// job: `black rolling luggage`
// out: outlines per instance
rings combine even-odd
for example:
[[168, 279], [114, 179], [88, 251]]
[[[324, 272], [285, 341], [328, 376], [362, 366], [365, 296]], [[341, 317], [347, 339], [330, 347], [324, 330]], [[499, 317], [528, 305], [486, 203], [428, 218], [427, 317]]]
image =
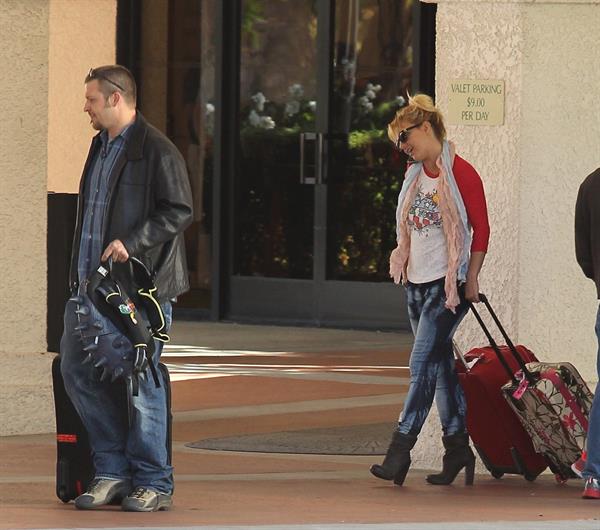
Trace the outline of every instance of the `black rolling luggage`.
[[55, 356], [52, 365], [53, 388], [56, 420], [57, 454], [56, 481], [56, 493], [59, 499], [66, 503], [75, 498], [85, 491], [94, 474], [94, 469], [90, 452], [87, 433], [79, 416], [65, 390], [62, 375], [60, 371], [60, 356]]
[[[52, 370], [53, 384], [56, 419], [57, 445], [56, 494], [60, 500], [66, 503], [85, 492], [89, 483], [94, 478], [94, 468], [89, 443], [88, 436], [79, 416], [65, 390], [62, 375], [60, 371], [60, 355], [53, 359]], [[166, 390], [167, 408], [167, 439], [168, 461], [171, 465], [172, 455], [172, 425], [170, 376], [167, 367], [159, 362], [159, 370], [162, 374]], [[125, 389], [124, 385], [120, 385], [123, 391], [123, 408], [127, 407]]]

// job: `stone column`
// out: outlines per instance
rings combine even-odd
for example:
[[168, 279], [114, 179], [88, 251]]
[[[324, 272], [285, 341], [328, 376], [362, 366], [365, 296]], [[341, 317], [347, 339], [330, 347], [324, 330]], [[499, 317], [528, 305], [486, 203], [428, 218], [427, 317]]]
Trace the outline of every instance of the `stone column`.
[[47, 253], [53, 249], [46, 249], [47, 219], [46, 215], [47, 191], [76, 191], [92, 131], [83, 112], [84, 78], [90, 67], [115, 62], [116, 0], [49, 0], [0, 0], [0, 54], [3, 74], [0, 78], [0, 143], [2, 150], [0, 161], [0, 245], [0, 265], [3, 293], [0, 297], [0, 312], [3, 324], [0, 346], [0, 435], [50, 432], [55, 429], [50, 368], [53, 354], [46, 354], [46, 273]]
[[[478, 170], [485, 184], [492, 232], [489, 251], [479, 285], [488, 295], [515, 342], [528, 345], [542, 361], [572, 361], [594, 388], [597, 377], [595, 372], [596, 346], [594, 322], [598, 302], [593, 283], [584, 278], [575, 260], [573, 234], [575, 199], [580, 182], [600, 164], [600, 105], [598, 101], [600, 82], [600, 0], [471, 0], [438, 0], [436, 47], [436, 99], [443, 112], [447, 112], [450, 81], [456, 79], [502, 79], [505, 83], [505, 124], [498, 126], [453, 125], [448, 127], [449, 138], [456, 142], [458, 152]], [[418, 447], [416, 465], [428, 467], [439, 461], [441, 451], [439, 422], [435, 413], [429, 420]], [[468, 315], [456, 336], [464, 351], [487, 343], [474, 318]]]
[[0, 298], [0, 312], [3, 322], [0, 346], [0, 434], [7, 435], [22, 432], [35, 432], [41, 425], [47, 432], [52, 409], [49, 399], [49, 358], [42, 355], [46, 348], [46, 195], [47, 165], [49, 4], [35, 0], [1, 0], [0, 5], [0, 45], [3, 74], [0, 78], [0, 143], [2, 150], [0, 161], [0, 201], [3, 206], [0, 212], [0, 269], [2, 273], [2, 294]]

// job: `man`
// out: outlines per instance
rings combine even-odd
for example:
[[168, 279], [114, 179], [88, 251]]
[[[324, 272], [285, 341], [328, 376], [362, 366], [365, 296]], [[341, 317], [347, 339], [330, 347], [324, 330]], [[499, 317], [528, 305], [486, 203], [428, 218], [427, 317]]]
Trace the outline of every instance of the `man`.
[[[136, 110], [136, 85], [132, 74], [123, 66], [113, 65], [91, 69], [85, 80], [85, 112], [89, 115], [92, 127], [99, 132], [93, 139], [80, 184], [78, 211], [71, 262], [70, 283], [74, 297], [68, 302], [65, 311], [65, 328], [61, 344], [61, 367], [66, 389], [81, 417], [89, 435], [94, 460], [95, 476], [87, 491], [74, 501], [78, 509], [93, 509], [122, 500], [122, 508], [127, 511], [155, 511], [169, 508], [172, 503], [173, 481], [167, 448], [167, 409], [164, 383], [157, 387], [152, 377], [139, 380], [139, 395], [132, 397], [131, 418], [126, 420], [127, 407], [112, 383], [99, 376], [99, 370], [90, 363], [83, 363], [91, 345], [119, 348], [125, 341], [111, 322], [100, 314], [86, 294], [87, 280], [100, 264], [112, 258], [112, 277], [127, 285], [132, 281], [131, 270], [125, 262], [131, 257], [139, 258], [153, 273], [159, 300], [169, 326], [171, 321], [171, 300], [189, 288], [182, 232], [192, 221], [192, 199], [184, 160], [174, 145]], [[157, 365], [161, 350], [161, 343], [156, 342], [156, 350], [152, 360]]]
[[[600, 298], [600, 167], [584, 180], [579, 189], [576, 205], [575, 218], [575, 243], [577, 260], [584, 274], [595, 282], [598, 298]], [[586, 444], [587, 448], [587, 458], [583, 472], [585, 483], [583, 498], [592, 499], [600, 499], [600, 382], [597, 386], [590, 416], [588, 435]], [[599, 352], [597, 356], [597, 371], [600, 379], [600, 307], [599, 307], [596, 320], [595, 329], [599, 344]]]

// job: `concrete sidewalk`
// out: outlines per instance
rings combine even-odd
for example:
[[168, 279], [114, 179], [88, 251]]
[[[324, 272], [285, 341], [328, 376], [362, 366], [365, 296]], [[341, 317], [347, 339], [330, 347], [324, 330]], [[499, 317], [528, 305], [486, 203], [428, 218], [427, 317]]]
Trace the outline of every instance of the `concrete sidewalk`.
[[408, 335], [340, 330], [313, 330], [306, 328], [270, 328], [229, 324], [179, 323], [174, 327], [172, 344], [162, 359], [170, 365], [173, 380], [175, 493], [173, 510], [151, 514], [124, 513], [117, 506], [84, 513], [60, 502], [54, 495], [55, 444], [53, 434], [0, 438], [0, 529], [150, 528], [257, 529], [313, 530], [464, 529], [539, 529], [600, 530], [600, 502], [580, 500], [581, 484], [576, 480], [560, 486], [549, 473], [532, 482], [514, 476], [496, 480], [486, 473], [477, 474], [473, 488], [464, 486], [462, 473], [451, 487], [434, 487], [423, 481], [428, 469], [411, 469], [403, 488], [373, 478], [367, 468], [382, 457], [213, 451], [189, 448], [186, 444], [203, 439], [297, 431], [327, 427], [338, 427], [396, 421], [407, 384], [407, 360], [411, 341]]

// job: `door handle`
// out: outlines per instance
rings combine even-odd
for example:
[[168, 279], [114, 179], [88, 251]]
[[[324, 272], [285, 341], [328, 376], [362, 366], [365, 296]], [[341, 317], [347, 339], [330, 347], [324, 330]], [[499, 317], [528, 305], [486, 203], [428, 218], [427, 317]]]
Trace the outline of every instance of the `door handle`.
[[[300, 183], [312, 185], [317, 184], [323, 184], [326, 180], [326, 153], [327, 147], [324, 133], [305, 132], [300, 134]], [[312, 177], [308, 175], [307, 168], [312, 165], [307, 162], [307, 150], [308, 142], [314, 142], [314, 173]]]
[[313, 143], [316, 139], [316, 133], [300, 133], [300, 184], [315, 184], [316, 180], [314, 176], [312, 177], [307, 176], [306, 171], [307, 167], [306, 160], [306, 148], [307, 142], [312, 141]]

